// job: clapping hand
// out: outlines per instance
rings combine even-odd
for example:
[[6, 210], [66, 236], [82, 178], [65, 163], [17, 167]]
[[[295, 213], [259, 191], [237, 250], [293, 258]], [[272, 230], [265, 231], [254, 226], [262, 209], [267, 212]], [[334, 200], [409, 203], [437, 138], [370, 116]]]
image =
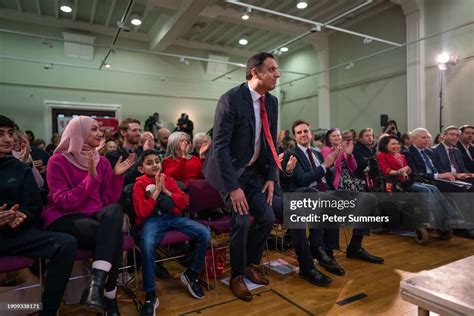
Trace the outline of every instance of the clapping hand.
[[297, 163], [297, 158], [292, 155], [291, 155], [285, 169], [286, 173], [291, 174], [292, 174]]
[[342, 146], [347, 155], [351, 155], [353, 151], [354, 148], [354, 144], [352, 140], [342, 141]]
[[[15, 213], [13, 209], [12, 211], [13, 208], [9, 210], [6, 210], [7, 206], [7, 204], [4, 204], [4, 205], [0, 207], [0, 227], [2, 227], [8, 224], [14, 219], [15, 219]], [[17, 205], [16, 205], [17, 207], [19, 206]]]
[[115, 175], [122, 175], [134, 165], [136, 159], [136, 155], [137, 154], [133, 153], [129, 155], [128, 158], [123, 161], [122, 160], [123, 158], [124, 157], [120, 156], [117, 162], [114, 167], [114, 171]]
[[154, 148], [154, 137], [152, 133], [150, 132], [144, 132], [143, 137], [144, 135], [145, 141], [143, 145], [143, 150], [150, 150]]
[[97, 174], [96, 167], [94, 160], [94, 152], [92, 151], [88, 153], [88, 170], [89, 174], [93, 177], [96, 177]]
[[17, 204], [13, 206], [11, 210], [13, 210], [14, 214], [14, 218], [12, 220], [9, 224], [10, 227], [14, 229], [15, 229], [21, 225], [27, 218], [27, 215], [20, 211], [18, 211], [19, 205]]
[[20, 159], [21, 161], [26, 163], [29, 161], [30, 149], [29, 145], [25, 142], [22, 142], [20, 146]]
[[202, 146], [201, 147], [199, 151], [199, 155], [201, 159], [205, 158], [205, 154], [208, 150], [211, 144], [211, 141], [209, 141]]

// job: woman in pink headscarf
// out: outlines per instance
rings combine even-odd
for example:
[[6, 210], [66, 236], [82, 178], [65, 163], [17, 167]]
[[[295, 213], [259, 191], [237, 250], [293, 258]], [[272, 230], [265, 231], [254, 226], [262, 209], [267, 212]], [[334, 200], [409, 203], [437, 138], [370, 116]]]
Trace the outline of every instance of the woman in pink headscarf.
[[118, 269], [122, 260], [122, 248], [123, 238], [122, 234], [123, 214], [121, 206], [117, 202], [120, 196], [124, 179], [123, 175], [133, 164], [135, 160], [135, 154], [130, 155], [125, 161], [120, 158], [113, 169], [107, 159], [100, 156], [96, 149], [100, 145], [103, 135], [99, 128], [99, 123], [90, 117], [80, 116], [71, 120], [64, 131], [61, 141], [48, 163], [47, 170], [47, 180], [50, 189], [49, 204], [43, 213], [45, 227], [49, 230], [71, 234], [77, 239], [79, 248], [95, 250], [90, 283], [84, 291], [81, 300], [81, 304], [90, 309], [101, 312], [105, 307], [107, 315], [118, 315], [118, 307], [116, 301], [116, 282], [118, 274]]

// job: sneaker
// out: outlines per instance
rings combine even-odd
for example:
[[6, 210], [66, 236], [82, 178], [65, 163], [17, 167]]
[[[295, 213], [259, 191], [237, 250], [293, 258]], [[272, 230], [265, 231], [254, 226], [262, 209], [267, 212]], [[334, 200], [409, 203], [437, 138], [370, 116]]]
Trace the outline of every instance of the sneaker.
[[201, 286], [197, 277], [198, 276], [192, 277], [190, 277], [188, 271], [181, 273], [180, 279], [183, 284], [187, 286], [189, 292], [194, 298], [199, 299], [203, 299], [205, 295], [205, 294]]
[[146, 295], [144, 304], [140, 312], [140, 316], [155, 316], [156, 314], [156, 309], [158, 308], [159, 304], [159, 300], [155, 295], [151, 295], [147, 293]]

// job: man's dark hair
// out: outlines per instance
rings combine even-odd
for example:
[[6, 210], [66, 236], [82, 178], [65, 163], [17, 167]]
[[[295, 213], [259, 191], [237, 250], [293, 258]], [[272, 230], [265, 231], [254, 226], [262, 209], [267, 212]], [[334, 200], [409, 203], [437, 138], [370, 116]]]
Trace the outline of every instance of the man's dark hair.
[[474, 129], [474, 126], [470, 125], [464, 125], [460, 127], [459, 129], [463, 135], [463, 132], [464, 134], [465, 129]]
[[[155, 150], [146, 150], [142, 152], [142, 153], [139, 157], [137, 162], [137, 166], [143, 166], [143, 163], [147, 156], [154, 155], [158, 156], [158, 158], [160, 158], [158, 154]], [[160, 161], [161, 163], [161, 158]]]
[[409, 133], [405, 133], [401, 135], [400, 140], [401, 145], [404, 145], [407, 140], [411, 138], [409, 137], [411, 137]]
[[388, 153], [388, 151], [387, 147], [390, 141], [391, 140], [393, 139], [399, 142], [400, 144], [400, 141], [398, 137], [394, 135], [387, 135], [389, 136], [385, 136], [380, 139], [378, 146], [379, 151], [381, 152]]
[[297, 136], [295, 134], [295, 128], [300, 125], [302, 124], [306, 124], [309, 128], [310, 126], [309, 122], [302, 120], [296, 120], [292, 125], [292, 131], [293, 135]]
[[270, 53], [265, 52], [261, 52], [249, 58], [246, 65], [246, 80], [248, 80], [252, 79], [252, 75], [251, 71], [253, 68], [260, 69], [260, 68], [263, 64], [266, 58], [270, 58], [274, 59], [274, 56]]
[[0, 127], [5, 127], [14, 129], [15, 127], [15, 122], [9, 118], [5, 116], [1, 115], [0, 116]]

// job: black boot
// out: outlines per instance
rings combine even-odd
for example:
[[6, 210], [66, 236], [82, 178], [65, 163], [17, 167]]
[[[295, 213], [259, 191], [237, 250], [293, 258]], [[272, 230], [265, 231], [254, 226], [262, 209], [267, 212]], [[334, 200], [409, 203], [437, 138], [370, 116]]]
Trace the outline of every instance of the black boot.
[[105, 306], [104, 297], [104, 288], [108, 273], [109, 272], [97, 269], [92, 269], [91, 279], [89, 284], [83, 292], [80, 303], [88, 309], [98, 312], [103, 311]]
[[120, 316], [120, 314], [116, 298], [115, 299], [111, 299], [105, 298], [105, 316]]

